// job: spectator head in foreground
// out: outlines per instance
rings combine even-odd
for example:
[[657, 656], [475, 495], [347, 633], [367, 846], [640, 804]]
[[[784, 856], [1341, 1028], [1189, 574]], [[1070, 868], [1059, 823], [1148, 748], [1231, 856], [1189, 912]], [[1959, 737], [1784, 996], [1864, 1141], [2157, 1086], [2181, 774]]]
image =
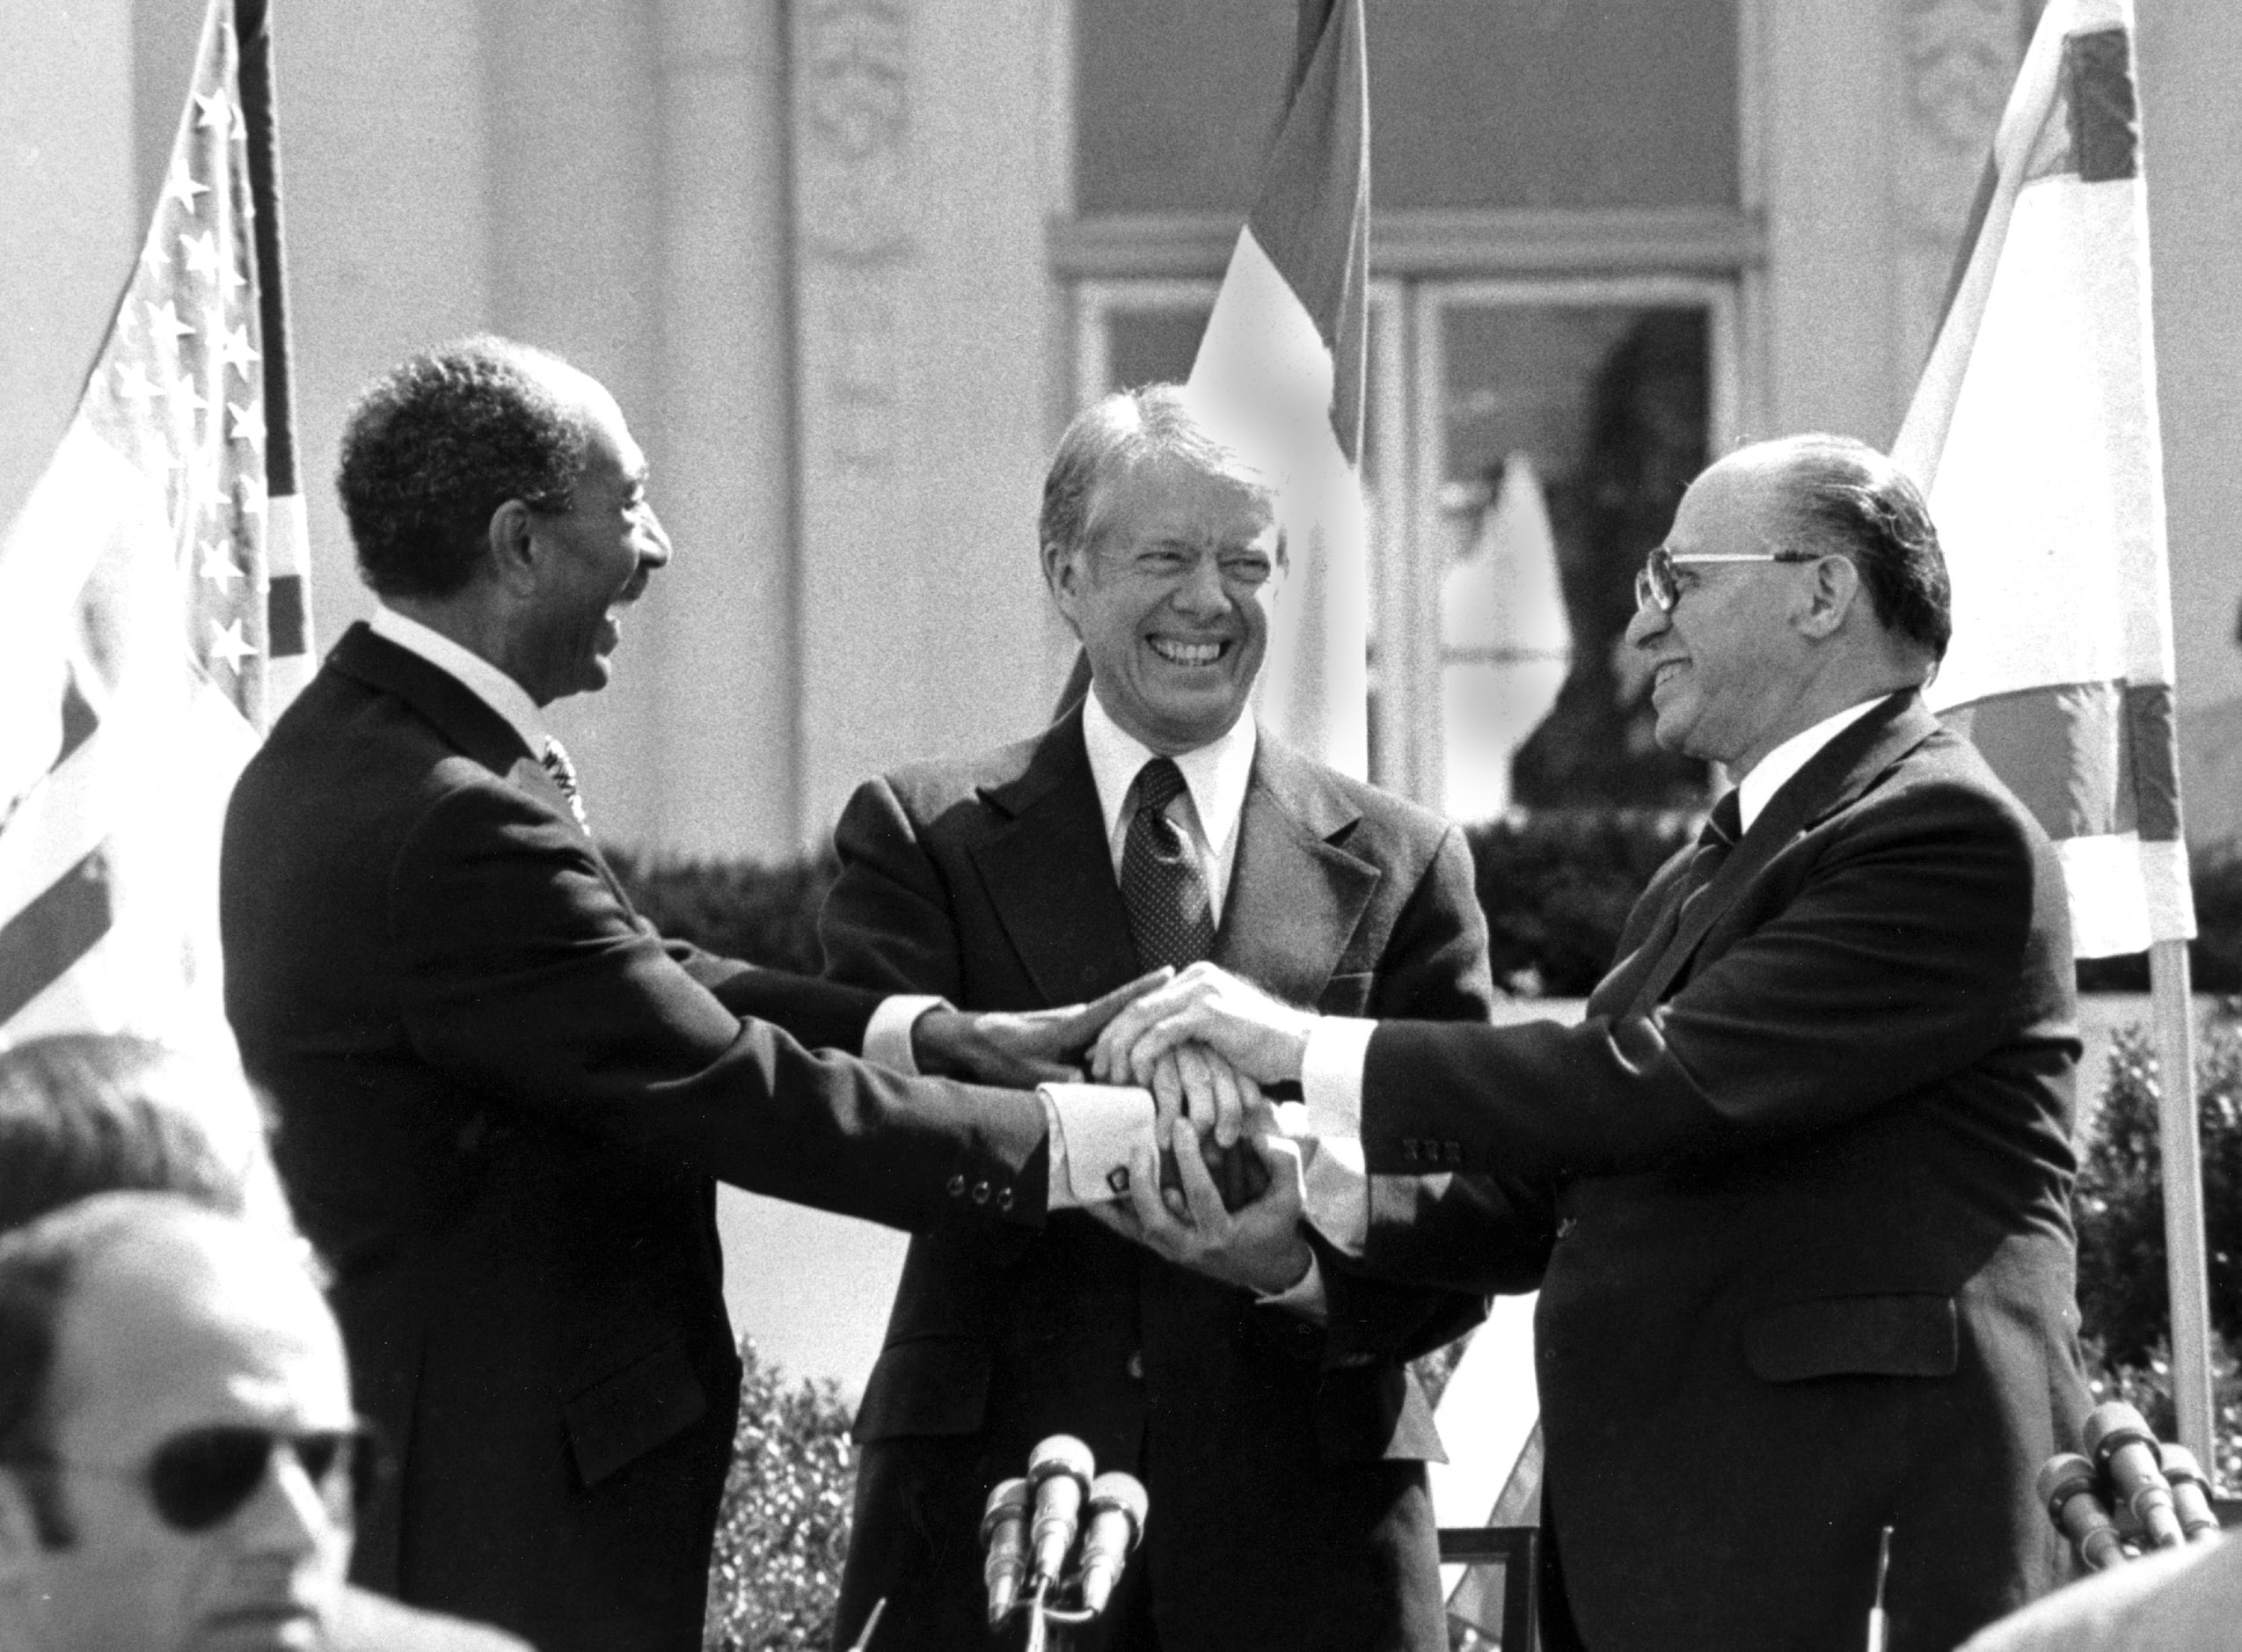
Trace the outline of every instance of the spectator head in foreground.
[[33, 1040], [0, 1052], [0, 1232], [94, 1194], [120, 1191], [171, 1192], [225, 1214], [293, 1230], [264, 1138], [264, 1111], [235, 1064], [131, 1034], [66, 1034]]
[[340, 1604], [353, 1539], [354, 1504], [372, 1474], [371, 1451], [353, 1411], [342, 1344], [331, 1314], [296, 1253], [263, 1229], [170, 1194], [125, 1192], [84, 1200], [0, 1237], [0, 1645], [26, 1652], [308, 1651], [323, 1645]]

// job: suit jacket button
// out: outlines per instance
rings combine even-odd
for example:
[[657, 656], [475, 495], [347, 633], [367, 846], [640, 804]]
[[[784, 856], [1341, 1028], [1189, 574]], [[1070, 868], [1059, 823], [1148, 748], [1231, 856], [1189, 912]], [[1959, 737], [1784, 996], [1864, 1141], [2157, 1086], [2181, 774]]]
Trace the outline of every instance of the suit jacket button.
[[1407, 1162], [1415, 1163], [1418, 1158], [1418, 1144], [1415, 1138], [1402, 1138], [1400, 1144], [1403, 1157]]
[[1558, 1240], [1561, 1241], [1569, 1238], [1577, 1226], [1577, 1217], [1568, 1215], [1560, 1219], [1555, 1231], [1555, 1236]]
[[984, 1180], [976, 1182], [973, 1188], [971, 1195], [973, 1202], [978, 1204], [984, 1204], [988, 1202], [991, 1191], [990, 1184]]
[[1126, 1375], [1132, 1380], [1141, 1382], [1144, 1376], [1144, 1364], [1141, 1351], [1133, 1351], [1128, 1357], [1125, 1365]]
[[1464, 1161], [1464, 1155], [1462, 1144], [1453, 1141], [1445, 1143], [1445, 1152], [1446, 1161], [1451, 1165], [1461, 1166]]
[[946, 1190], [951, 1197], [961, 1197], [965, 1192], [966, 1183], [962, 1174], [956, 1174], [952, 1177], [946, 1185]]
[[1008, 1187], [999, 1190], [997, 1195], [997, 1209], [1003, 1212], [1009, 1212], [1013, 1207], [1014, 1196], [1012, 1189]]

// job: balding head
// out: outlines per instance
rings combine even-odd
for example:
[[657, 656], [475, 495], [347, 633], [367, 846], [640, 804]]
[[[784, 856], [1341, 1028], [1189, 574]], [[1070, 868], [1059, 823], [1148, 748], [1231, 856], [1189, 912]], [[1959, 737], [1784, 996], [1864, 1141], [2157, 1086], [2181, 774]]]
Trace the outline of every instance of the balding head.
[[1663, 605], [1654, 580], [1626, 633], [1650, 661], [1660, 744], [1746, 772], [1781, 742], [1863, 700], [1927, 682], [1945, 648], [1951, 627], [1945, 567], [1921, 493], [1883, 455], [1846, 438], [1809, 435], [1748, 446], [1711, 465], [1688, 489], [1660, 556], [1671, 559], [1671, 605]]
[[39, 1652], [94, 1652], [94, 1648], [313, 1647], [338, 1596], [351, 1544], [347, 1436], [355, 1429], [342, 1347], [334, 1322], [296, 1249], [270, 1232], [165, 1195], [114, 1194], [80, 1202], [0, 1239], [0, 1623], [11, 1630], [0, 1641]]

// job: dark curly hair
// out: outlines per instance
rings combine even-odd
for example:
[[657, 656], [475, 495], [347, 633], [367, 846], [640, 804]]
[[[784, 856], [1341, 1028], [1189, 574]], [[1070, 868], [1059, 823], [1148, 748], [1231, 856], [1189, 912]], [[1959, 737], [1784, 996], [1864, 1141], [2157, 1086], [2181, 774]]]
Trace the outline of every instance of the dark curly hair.
[[591, 434], [580, 414], [551, 386], [553, 369], [573, 370], [557, 355], [487, 334], [415, 355], [363, 391], [346, 421], [337, 480], [362, 578], [378, 596], [442, 597], [464, 588], [482, 560], [491, 517], [502, 504], [517, 499], [541, 514], [566, 511], [586, 459]]

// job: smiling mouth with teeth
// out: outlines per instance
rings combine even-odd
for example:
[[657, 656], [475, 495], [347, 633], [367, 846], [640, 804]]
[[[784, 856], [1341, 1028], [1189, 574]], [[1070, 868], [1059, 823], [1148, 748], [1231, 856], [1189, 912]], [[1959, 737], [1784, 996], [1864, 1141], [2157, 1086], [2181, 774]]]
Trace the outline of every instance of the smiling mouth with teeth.
[[1147, 640], [1155, 652], [1170, 662], [1186, 666], [1201, 666], [1213, 664], [1221, 658], [1229, 645], [1226, 641], [1183, 642], [1164, 638], [1151, 638]]

